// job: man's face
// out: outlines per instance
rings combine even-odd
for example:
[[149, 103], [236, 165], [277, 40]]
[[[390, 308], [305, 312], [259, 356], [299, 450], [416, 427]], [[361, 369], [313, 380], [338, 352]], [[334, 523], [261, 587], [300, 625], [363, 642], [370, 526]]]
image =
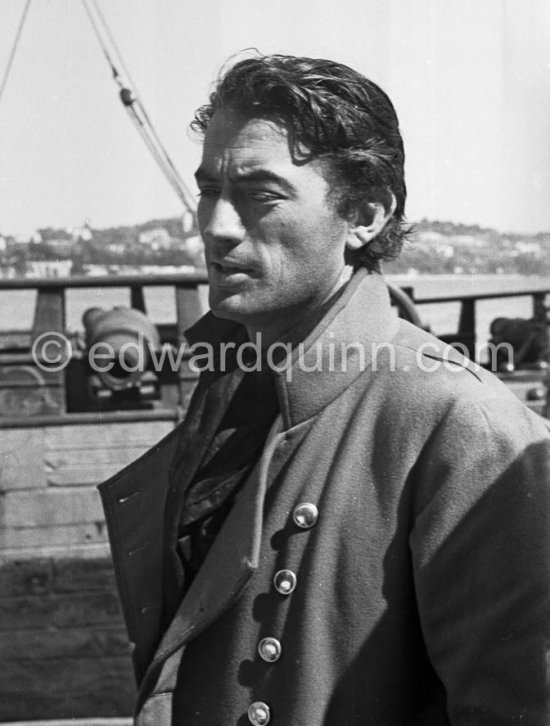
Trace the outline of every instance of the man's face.
[[210, 288], [210, 307], [217, 316], [245, 324], [250, 334], [260, 331], [270, 342], [324, 302], [335, 287], [344, 270], [344, 251], [350, 225], [337, 214], [330, 202], [329, 185], [318, 162], [296, 163], [292, 157], [287, 130], [276, 122], [264, 119], [246, 119], [228, 110], [215, 112], [206, 132], [202, 161], [196, 175], [200, 193], [198, 209], [199, 228], [204, 241]]

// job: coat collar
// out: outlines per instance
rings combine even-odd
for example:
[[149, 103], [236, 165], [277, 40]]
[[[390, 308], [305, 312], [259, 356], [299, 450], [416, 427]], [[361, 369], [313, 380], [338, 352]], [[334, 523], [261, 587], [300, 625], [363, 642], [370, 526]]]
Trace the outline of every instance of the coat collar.
[[[371, 359], [373, 345], [388, 341], [395, 335], [398, 325], [396, 317], [392, 312], [387, 286], [382, 275], [361, 269], [355, 273], [343, 292], [306, 337], [295, 344], [293, 348], [279, 346], [279, 353], [283, 350], [285, 358], [274, 364], [279, 402], [285, 428], [289, 428], [314, 416], [345, 391], [358, 376], [366, 370]], [[216, 318], [210, 311], [185, 334], [190, 343], [208, 343], [216, 350], [222, 343], [231, 341], [238, 345], [247, 340], [243, 325]]]

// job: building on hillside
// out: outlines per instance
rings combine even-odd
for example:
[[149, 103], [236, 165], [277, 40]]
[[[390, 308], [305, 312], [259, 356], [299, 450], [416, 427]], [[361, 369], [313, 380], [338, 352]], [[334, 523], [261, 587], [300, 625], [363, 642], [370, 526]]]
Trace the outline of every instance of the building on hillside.
[[24, 250], [28, 248], [32, 240], [28, 237], [23, 235], [16, 235], [14, 236], [9, 236], [6, 240], [8, 249], [13, 250]]
[[155, 251], [162, 249], [170, 249], [172, 240], [168, 232], [164, 227], [159, 227], [144, 231], [139, 234], [139, 243], [150, 248]]
[[204, 254], [204, 244], [200, 236], [196, 235], [174, 241], [176, 248], [181, 251], [185, 252], [190, 264], [199, 269], [204, 269], [206, 265]]
[[88, 218], [82, 226], [76, 226], [67, 231], [69, 231], [74, 242], [82, 241], [86, 242], [90, 241], [93, 237], [90, 220]]
[[420, 229], [416, 232], [418, 237], [422, 242], [431, 243], [437, 243], [447, 241], [449, 241], [449, 237], [442, 233], [434, 230], [426, 229], [428, 230]]
[[0, 265], [0, 279], [14, 279], [18, 277], [17, 268], [13, 265], [7, 264], [9, 265]]
[[37, 278], [56, 278], [67, 277], [70, 275], [73, 264], [72, 260], [39, 261], [33, 260], [35, 261], [28, 261], [26, 267], [26, 277]]
[[530, 254], [536, 256], [540, 256], [542, 252], [542, 248], [540, 242], [519, 240], [515, 244], [515, 249], [521, 254]]
[[472, 235], [468, 235], [463, 234], [459, 235], [452, 235], [451, 239], [453, 243], [465, 247], [486, 247], [488, 244], [488, 240]]
[[56, 238], [54, 239], [50, 239], [45, 242], [48, 249], [49, 250], [58, 256], [64, 258], [70, 257], [74, 248], [74, 244], [72, 239]]
[[107, 265], [101, 264], [95, 264], [90, 263], [82, 265], [82, 274], [86, 276], [103, 276], [108, 274]]
[[111, 254], [121, 256], [125, 254], [128, 250], [127, 245], [122, 242], [111, 242], [106, 246], [107, 251]]

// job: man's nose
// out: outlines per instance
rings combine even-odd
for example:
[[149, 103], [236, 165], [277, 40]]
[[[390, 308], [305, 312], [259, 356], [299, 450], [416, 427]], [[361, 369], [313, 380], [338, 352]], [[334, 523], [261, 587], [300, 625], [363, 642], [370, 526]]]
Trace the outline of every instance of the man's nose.
[[220, 195], [211, 205], [208, 211], [202, 233], [205, 242], [225, 242], [236, 244], [240, 242], [244, 238], [245, 230], [241, 217], [233, 202], [225, 196]]

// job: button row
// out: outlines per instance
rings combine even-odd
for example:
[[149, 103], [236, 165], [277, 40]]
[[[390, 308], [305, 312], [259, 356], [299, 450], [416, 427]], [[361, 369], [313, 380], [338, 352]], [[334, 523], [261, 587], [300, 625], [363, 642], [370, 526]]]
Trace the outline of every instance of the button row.
[[[302, 529], [310, 529], [316, 525], [319, 514], [317, 507], [311, 503], [301, 503], [294, 508], [292, 516], [294, 523]], [[265, 637], [258, 643], [258, 653], [265, 662], [272, 663], [278, 661], [282, 653], [282, 646], [279, 640], [273, 637]], [[271, 709], [264, 701], [256, 701], [249, 706], [248, 713], [248, 718], [252, 726], [267, 726], [271, 720]], [[297, 578], [295, 573], [288, 569], [281, 569], [275, 575], [273, 581], [276, 591], [282, 595], [290, 595], [295, 589], [297, 585]]]

